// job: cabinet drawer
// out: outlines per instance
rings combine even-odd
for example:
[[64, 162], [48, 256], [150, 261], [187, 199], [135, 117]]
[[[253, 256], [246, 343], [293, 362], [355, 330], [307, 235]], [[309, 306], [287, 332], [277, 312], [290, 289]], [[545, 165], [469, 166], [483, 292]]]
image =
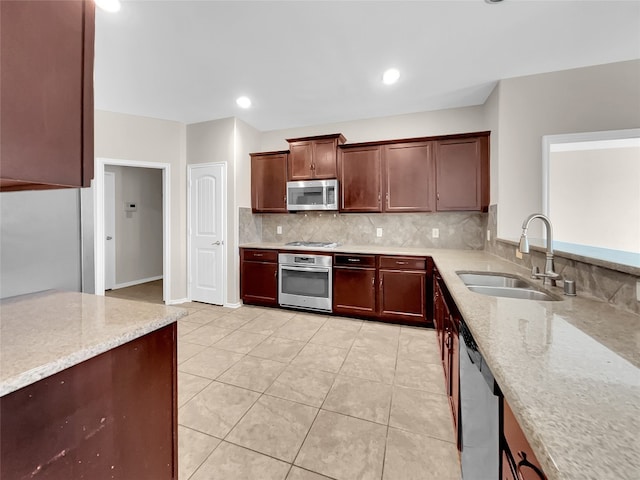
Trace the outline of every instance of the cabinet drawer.
[[391, 256], [380, 256], [380, 269], [401, 269], [422, 270], [426, 270], [426, 259], [424, 258], [409, 257]]
[[264, 262], [277, 263], [278, 255], [278, 250], [270, 250], [248, 249], [243, 249], [242, 260], [247, 261], [257, 261]]
[[345, 266], [376, 267], [376, 255], [361, 255], [339, 254], [335, 254], [334, 265], [337, 266]]

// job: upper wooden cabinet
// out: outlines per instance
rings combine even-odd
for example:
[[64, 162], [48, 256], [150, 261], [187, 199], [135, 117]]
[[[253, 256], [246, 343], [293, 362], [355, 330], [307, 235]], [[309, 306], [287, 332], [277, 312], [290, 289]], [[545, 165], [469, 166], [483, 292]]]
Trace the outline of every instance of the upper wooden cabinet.
[[408, 142], [384, 145], [382, 152], [384, 174], [383, 179], [383, 212], [426, 212], [434, 210], [434, 173], [433, 142]]
[[284, 151], [279, 152], [257, 153], [251, 153], [251, 181], [252, 211], [256, 213], [268, 212], [277, 213], [287, 213], [286, 196], [286, 177], [288, 152]]
[[435, 159], [436, 171], [437, 211], [487, 211], [489, 201], [489, 166], [488, 135], [474, 137], [442, 140], [437, 141]]
[[345, 147], [340, 149], [338, 162], [340, 191], [340, 198], [339, 211], [344, 212], [382, 212], [381, 190], [382, 180], [382, 161], [381, 148], [377, 146], [363, 146], [361, 147]]
[[93, 0], [47, 1], [0, 1], [1, 44], [0, 145], [0, 190], [16, 190], [89, 186], [93, 175], [93, 77], [95, 8]]
[[288, 160], [288, 180], [292, 181], [314, 179], [332, 179], [337, 178], [337, 147], [346, 141], [345, 137], [341, 134], [332, 134], [323, 136], [299, 138], [295, 139], [287, 139], [290, 148], [290, 152]]
[[339, 177], [341, 188], [340, 212], [420, 212], [433, 211], [435, 206], [433, 146], [433, 142], [402, 142], [404, 143], [366, 144], [341, 147], [339, 157]]

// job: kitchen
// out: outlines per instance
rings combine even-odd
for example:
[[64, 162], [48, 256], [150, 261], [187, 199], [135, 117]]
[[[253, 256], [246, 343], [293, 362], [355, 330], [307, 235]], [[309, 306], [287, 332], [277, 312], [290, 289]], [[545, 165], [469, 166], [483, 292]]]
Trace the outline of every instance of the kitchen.
[[[484, 249], [491, 253], [515, 256], [515, 244], [500, 242], [497, 238], [518, 238], [524, 217], [540, 208], [540, 179], [541, 137], [548, 134], [638, 128], [638, 60], [616, 62], [561, 71], [502, 79], [483, 104], [353, 121], [324, 121], [308, 127], [256, 129], [238, 113], [221, 119], [187, 124], [177, 121], [162, 120], [98, 109], [95, 113], [95, 156], [100, 158], [125, 159], [171, 164], [171, 216], [170, 294], [166, 303], [179, 303], [188, 299], [187, 228], [187, 165], [205, 163], [222, 158], [228, 159], [227, 234], [226, 238], [227, 288], [225, 304], [233, 307], [240, 303], [240, 260], [237, 247], [243, 244], [269, 242], [282, 244], [297, 240], [332, 240], [348, 245], [366, 245], [400, 247], [405, 243], [417, 248], [443, 248]], [[376, 214], [339, 214], [335, 219], [313, 214], [251, 214], [250, 153], [287, 149], [286, 139], [341, 132], [350, 143], [444, 135], [463, 132], [489, 131], [491, 135], [491, 201], [488, 213]], [[618, 295], [608, 284], [612, 274], [587, 262], [575, 266], [588, 270], [596, 283], [590, 295], [606, 295], [605, 302], [612, 298], [637, 314], [634, 286], [636, 275], [615, 274], [615, 280], [626, 285]], [[11, 204], [11, 198], [25, 198], [3, 193], [3, 240], [11, 237], [10, 211], [19, 211], [19, 205]], [[41, 265], [54, 261], [55, 252], [45, 254], [42, 263], [24, 262], [24, 274], [36, 277]], [[426, 222], [417, 234], [402, 229], [413, 220]], [[13, 284], [16, 270], [3, 268], [3, 284]], [[77, 290], [86, 279], [77, 275], [66, 289]], [[60, 286], [53, 281], [15, 294]], [[317, 236], [326, 225], [333, 229], [330, 238]], [[579, 294], [590, 285], [591, 281], [577, 281]], [[524, 262], [542, 265], [542, 260], [525, 256]], [[439, 229], [439, 239], [432, 238], [433, 228]], [[283, 235], [277, 235], [277, 225], [283, 226]], [[456, 282], [445, 279], [453, 291]], [[11, 259], [3, 258], [3, 265], [11, 265]], [[485, 5], [491, 9], [509, 5]], [[382, 228], [382, 237], [377, 237], [377, 228]], [[578, 110], [581, 115], [565, 115]], [[101, 17], [104, 23], [114, 21]]]

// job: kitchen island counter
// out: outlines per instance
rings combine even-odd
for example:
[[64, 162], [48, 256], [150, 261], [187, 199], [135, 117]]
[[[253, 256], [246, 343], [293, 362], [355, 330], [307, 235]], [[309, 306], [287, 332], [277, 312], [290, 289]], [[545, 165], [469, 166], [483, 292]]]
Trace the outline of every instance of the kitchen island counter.
[[184, 309], [71, 292], [46, 291], [7, 299], [1, 301], [0, 356], [0, 478], [30, 478], [36, 475], [55, 480], [78, 478], [108, 479], [113, 478], [150, 478], [168, 480], [177, 478], [177, 381], [176, 320], [187, 314]]
[[3, 396], [130, 341], [168, 325], [187, 314], [186, 310], [178, 308], [73, 292], [46, 291], [0, 300], [0, 396]]
[[[470, 329], [549, 480], [640, 479], [640, 445], [636, 437], [640, 428], [640, 316], [620, 310], [606, 303], [579, 293], [577, 297], [563, 296], [560, 287], [547, 288], [561, 301], [539, 301], [494, 297], [471, 292], [456, 274], [461, 271], [508, 272], [528, 278], [531, 272], [527, 269], [482, 251], [395, 247], [342, 245], [325, 251], [329, 254], [339, 252], [377, 254], [431, 256], [461, 314]], [[310, 250], [271, 243], [242, 244], [246, 248], [267, 248], [285, 250]]]

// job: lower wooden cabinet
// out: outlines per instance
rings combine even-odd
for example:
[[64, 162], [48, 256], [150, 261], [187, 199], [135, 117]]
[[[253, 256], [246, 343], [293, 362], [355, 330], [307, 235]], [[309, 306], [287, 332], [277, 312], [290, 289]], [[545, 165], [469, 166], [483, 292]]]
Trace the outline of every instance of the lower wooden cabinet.
[[278, 306], [278, 263], [277, 265], [278, 252], [274, 250], [248, 249], [241, 249], [241, 270], [240, 274], [241, 286], [241, 297], [244, 303], [249, 304], [257, 304], [271, 306]]
[[502, 415], [503, 423], [501, 443], [502, 480], [547, 480], [538, 461], [529, 443], [519, 425], [506, 399], [502, 398]]
[[445, 382], [445, 390], [448, 397], [457, 447], [461, 449], [460, 423], [460, 387], [459, 364], [459, 329], [460, 317], [455, 306], [436, 268], [433, 273], [434, 309], [434, 326], [437, 332], [444, 372]]
[[378, 300], [379, 298], [379, 314], [381, 318], [391, 320], [425, 322], [427, 318], [426, 314], [427, 308], [426, 288], [427, 268], [428, 259], [424, 258], [414, 257], [380, 256]]
[[101, 480], [114, 479], [139, 479], [172, 480], [178, 477], [177, 452], [177, 381], [176, 324], [173, 323], [36, 382], [0, 398], [0, 478], [7, 480], [33, 478], [53, 480], [86, 479]]
[[427, 266], [431, 260], [425, 257], [414, 257], [337, 254], [334, 257], [334, 313], [359, 316], [397, 322], [423, 324], [427, 323]]
[[334, 258], [333, 281], [333, 309], [334, 313], [345, 315], [376, 316], [376, 257], [372, 255], [358, 255], [336, 254]]

